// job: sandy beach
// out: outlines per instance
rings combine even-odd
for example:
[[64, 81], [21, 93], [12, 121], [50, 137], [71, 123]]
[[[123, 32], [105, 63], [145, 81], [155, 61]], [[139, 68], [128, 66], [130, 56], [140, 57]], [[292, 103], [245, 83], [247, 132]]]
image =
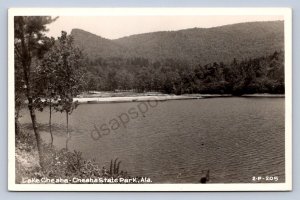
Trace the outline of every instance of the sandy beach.
[[[112, 103], [134, 102], [153, 101], [157, 101], [178, 100], [198, 99], [211, 98], [212, 98], [234, 97], [233, 95], [229, 94], [192, 94], [178, 95], [156, 94], [151, 94], [147, 93], [141, 94], [132, 94], [124, 97], [122, 93], [119, 94], [119, 96], [117, 92], [114, 96], [105, 94], [106, 95], [101, 95], [97, 94], [93, 95], [89, 95], [88, 97], [80, 97], [74, 98], [74, 101], [76, 101], [79, 103]], [[240, 97], [273, 98], [283, 98], [286, 96], [283, 94], [247, 94], [240, 96]]]
[[162, 95], [156, 96], [158, 95], [154, 96], [132, 96], [122, 97], [124, 96], [118, 97], [86, 97], [74, 98], [74, 101], [78, 101], [78, 103], [113, 103], [132, 102], [153, 101], [158, 101], [177, 100], [196, 99], [204, 98], [200, 96], [196, 96], [176, 95]]

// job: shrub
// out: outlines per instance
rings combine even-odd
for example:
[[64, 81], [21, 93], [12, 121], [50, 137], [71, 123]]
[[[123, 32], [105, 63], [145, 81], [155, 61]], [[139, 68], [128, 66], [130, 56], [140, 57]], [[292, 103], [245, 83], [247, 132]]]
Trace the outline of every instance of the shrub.
[[58, 150], [51, 145], [43, 143], [43, 152], [45, 163], [44, 170], [41, 169], [38, 162], [38, 156], [36, 144], [33, 135], [28, 133], [21, 132], [16, 139], [16, 183], [22, 183], [22, 178], [26, 179], [37, 178], [39, 179], [43, 177], [52, 178], [72, 179], [73, 177], [80, 178], [99, 178], [104, 177], [111, 178], [130, 178], [125, 171], [121, 171], [120, 168], [121, 161], [118, 161], [118, 159], [112, 160], [110, 165], [109, 170], [104, 166], [102, 168], [97, 164], [95, 160], [87, 160], [82, 157], [82, 153], [75, 150], [72, 152], [65, 149]]

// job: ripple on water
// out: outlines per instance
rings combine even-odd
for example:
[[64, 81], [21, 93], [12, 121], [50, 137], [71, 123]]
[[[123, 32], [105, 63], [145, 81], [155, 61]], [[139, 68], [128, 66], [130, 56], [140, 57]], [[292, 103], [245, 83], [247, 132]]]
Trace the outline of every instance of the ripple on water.
[[[111, 119], [116, 118], [122, 113], [126, 113], [129, 108], [136, 107], [138, 103], [132, 103], [80, 105], [70, 117], [70, 126], [73, 136], [69, 144], [71, 148], [81, 151], [86, 158], [94, 158], [102, 165], [109, 165], [110, 159], [119, 158], [122, 162], [122, 168], [134, 175], [151, 177], [154, 182], [159, 183], [177, 182], [186, 183], [198, 182], [204, 170], [210, 170], [210, 181], [217, 183], [236, 183], [251, 182], [252, 176], [279, 176], [280, 183], [285, 181], [284, 142], [284, 98], [213, 98], [207, 99], [176, 101], [167, 101], [148, 111], [145, 116], [130, 121], [127, 125], [96, 141], [91, 139], [90, 134], [94, 124], [99, 125], [106, 123]], [[64, 147], [65, 116], [55, 112], [53, 117], [55, 140], [55, 146]], [[48, 122], [48, 112], [38, 113], [39, 123], [45, 126]], [[25, 111], [21, 123], [27, 123], [31, 121]], [[47, 139], [48, 134], [44, 134], [42, 138]]]

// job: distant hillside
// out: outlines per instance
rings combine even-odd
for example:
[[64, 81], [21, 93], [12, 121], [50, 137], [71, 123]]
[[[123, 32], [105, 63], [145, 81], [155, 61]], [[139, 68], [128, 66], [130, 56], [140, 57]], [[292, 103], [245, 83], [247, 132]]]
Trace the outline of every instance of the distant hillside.
[[111, 40], [107, 39], [101, 37], [83, 30], [77, 29], [72, 29], [71, 34], [74, 38], [75, 44], [82, 49], [83, 49], [90, 59], [96, 59], [100, 57], [106, 58], [109, 57], [123, 57], [126, 52], [127, 52], [126, 48]]
[[121, 57], [125, 58], [138, 57], [142, 57], [151, 60], [157, 60], [169, 58], [178, 59], [205, 64], [215, 62], [230, 62], [234, 58], [241, 59], [258, 57], [272, 54], [275, 50], [279, 51], [284, 49], [284, 25], [283, 21], [273, 21], [271, 22], [253, 22], [236, 24], [210, 28], [195, 28], [176, 31], [168, 31], [139, 34], [121, 38], [114, 40], [109, 40], [82, 30], [74, 29], [71, 33], [74, 37], [76, 44], [81, 47], [91, 60], [99, 58]]

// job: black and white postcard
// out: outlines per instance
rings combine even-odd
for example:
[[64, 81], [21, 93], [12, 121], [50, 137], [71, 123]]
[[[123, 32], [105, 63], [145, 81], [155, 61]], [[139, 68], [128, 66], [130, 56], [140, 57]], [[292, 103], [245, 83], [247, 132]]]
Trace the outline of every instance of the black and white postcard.
[[8, 12], [8, 62], [8, 154], [8, 188], [13, 191], [288, 191], [292, 189], [292, 30], [291, 9], [287, 8], [54, 8], [11, 8]]

